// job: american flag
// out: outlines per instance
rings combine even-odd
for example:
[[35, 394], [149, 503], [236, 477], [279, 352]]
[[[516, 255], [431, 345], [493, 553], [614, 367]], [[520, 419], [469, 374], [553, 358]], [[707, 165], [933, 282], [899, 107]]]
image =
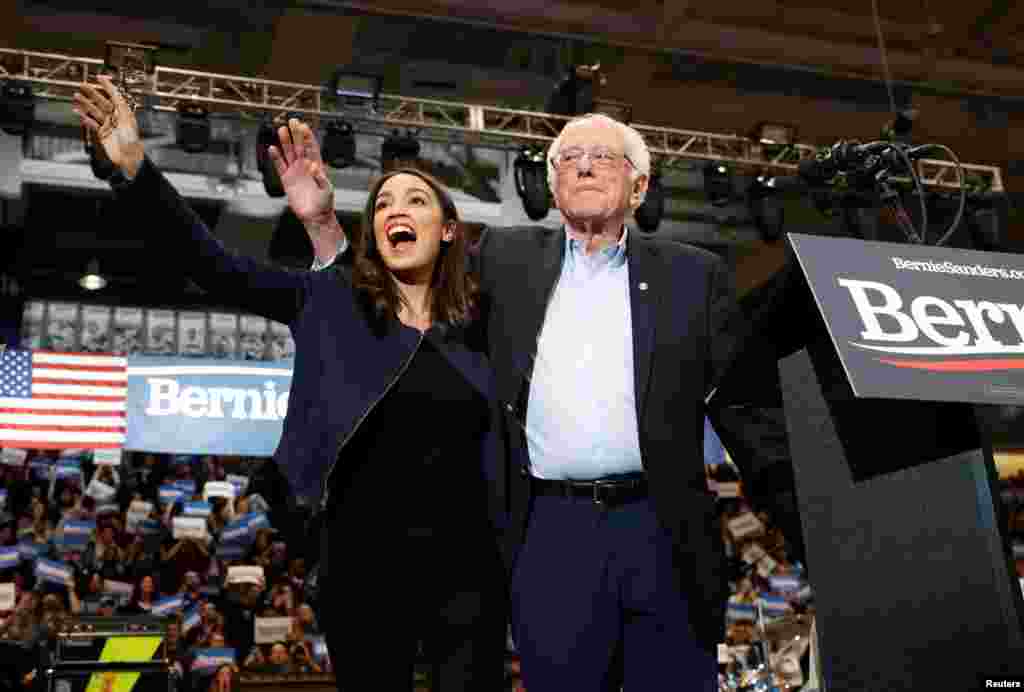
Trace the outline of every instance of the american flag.
[[125, 441], [127, 378], [127, 361], [124, 357], [93, 354], [56, 353], [43, 351], [9, 350], [0, 354], [0, 444], [12, 447], [36, 449], [97, 448], [121, 448]]

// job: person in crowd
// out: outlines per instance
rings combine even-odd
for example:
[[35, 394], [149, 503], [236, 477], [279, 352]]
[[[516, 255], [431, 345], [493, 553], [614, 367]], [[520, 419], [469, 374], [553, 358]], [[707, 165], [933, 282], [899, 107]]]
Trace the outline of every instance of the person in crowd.
[[219, 536], [224, 527], [234, 519], [234, 504], [226, 498], [220, 497], [212, 498], [211, 505], [211, 512], [208, 519], [208, 523], [210, 535], [215, 537]]
[[157, 571], [158, 567], [157, 557], [158, 551], [155, 546], [148, 546], [144, 535], [136, 533], [132, 538], [125, 552], [125, 560], [128, 573], [138, 581], [141, 577], [150, 576]]
[[253, 564], [263, 566], [265, 570], [271, 565], [272, 553], [273, 548], [272, 543], [273, 534], [269, 528], [261, 528], [256, 533], [255, 538], [247, 556], [245, 561]]
[[[164, 256], [178, 259], [190, 278], [219, 301], [290, 326], [296, 342], [295, 372], [276, 463], [287, 474], [295, 503], [318, 510], [322, 583], [332, 585], [318, 603], [333, 661], [346, 672], [338, 680], [341, 690], [410, 689], [417, 640], [425, 639], [435, 666], [437, 692], [500, 687], [505, 640], [506, 598], [497, 541], [506, 523], [500, 487], [505, 476], [500, 443], [501, 424], [490, 371], [477, 334], [478, 288], [466, 270], [466, 242], [451, 195], [434, 178], [413, 169], [395, 170], [377, 180], [369, 193], [352, 268], [315, 273], [283, 270], [233, 254], [220, 244], [145, 155], [134, 113], [109, 79], [101, 76], [99, 85], [83, 84], [75, 99], [81, 122], [118, 170], [113, 180], [119, 201], [143, 219]], [[308, 222], [335, 223], [333, 190], [322, 168], [311, 170], [302, 151], [316, 140], [300, 137], [298, 120], [279, 129], [280, 144], [271, 155], [294, 209]], [[408, 564], [431, 564], [422, 579], [407, 579]], [[333, 550], [345, 561], [331, 568]], [[316, 242], [338, 242], [336, 234]]]
[[308, 604], [304, 603], [297, 608], [295, 619], [295, 627], [298, 634], [299, 638], [303, 639], [320, 634], [312, 607]]
[[98, 603], [98, 606], [95, 612], [96, 616], [110, 617], [114, 615], [117, 609], [117, 599], [109, 594], [101, 597]]
[[201, 591], [202, 587], [202, 579], [199, 572], [191, 570], [185, 572], [181, 583], [181, 587], [179, 591], [184, 596], [183, 607], [187, 609], [196, 604], [203, 606], [201, 610], [208, 618], [209, 614], [209, 604]]
[[160, 575], [161, 584], [176, 591], [183, 590], [187, 595], [187, 599], [195, 600], [201, 585], [198, 575], [208, 573], [211, 559], [210, 551], [205, 541], [190, 537], [176, 539], [168, 532], [166, 542], [161, 548], [162, 569]]
[[258, 645], [254, 645], [245, 659], [243, 663], [243, 668], [248, 671], [255, 672], [263, 672], [268, 664], [266, 656], [264, 654], [262, 646]]
[[117, 529], [112, 520], [107, 518], [97, 522], [96, 537], [88, 543], [81, 559], [81, 566], [84, 571], [101, 574], [105, 578], [119, 580], [124, 576], [127, 570], [127, 566], [124, 552], [117, 543]]
[[268, 668], [270, 672], [281, 673], [287, 673], [292, 672], [292, 660], [290, 650], [286, 642], [282, 641], [278, 641], [271, 644], [268, 660]]
[[[713, 496], [706, 488], [702, 450], [706, 401], [733, 352], [731, 321], [738, 315], [726, 268], [715, 256], [703, 250], [638, 234], [627, 226], [627, 218], [645, 199], [650, 173], [650, 154], [640, 132], [605, 115], [589, 114], [569, 120], [548, 150], [548, 183], [565, 223], [561, 229], [533, 228], [484, 231], [472, 257], [490, 310], [486, 322], [487, 346], [508, 428], [510, 521], [504, 555], [511, 573], [512, 623], [526, 687], [532, 692], [619, 689], [638, 691], [664, 689], [664, 680], [684, 676], [692, 690], [717, 690], [716, 647], [723, 639], [728, 575]], [[312, 239], [332, 233], [319, 222], [326, 205], [299, 216]], [[315, 266], [331, 266], [345, 242], [330, 248], [320, 243]], [[323, 167], [317, 147], [305, 145], [307, 178]]]
[[235, 687], [234, 681], [236, 676], [239, 671], [237, 666], [233, 665], [223, 665], [218, 668], [210, 679], [205, 692], [231, 692]]
[[282, 581], [277, 583], [273, 588], [270, 595], [270, 606], [269, 610], [279, 617], [291, 616], [294, 609], [294, 595], [290, 584], [286, 581]]
[[159, 590], [156, 578], [151, 574], [147, 574], [138, 579], [135, 583], [132, 594], [128, 602], [121, 609], [121, 613], [127, 615], [142, 615], [150, 613], [154, 605], [159, 598]]
[[322, 668], [314, 662], [310, 649], [309, 644], [304, 641], [292, 643], [290, 649], [290, 655], [292, 672], [301, 673], [323, 673]]
[[226, 597], [222, 601], [222, 606], [225, 622], [225, 634], [239, 652], [250, 651], [254, 645], [254, 621], [260, 607], [265, 587], [265, 583], [234, 583], [228, 584]]
[[288, 562], [287, 574], [294, 593], [301, 594], [304, 592], [306, 573], [306, 567], [305, 558], [301, 557], [292, 557]]

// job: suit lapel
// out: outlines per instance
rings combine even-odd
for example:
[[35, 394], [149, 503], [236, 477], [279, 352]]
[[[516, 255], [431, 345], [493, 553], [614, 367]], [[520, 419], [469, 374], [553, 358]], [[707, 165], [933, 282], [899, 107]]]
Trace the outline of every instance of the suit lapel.
[[525, 356], [525, 362], [521, 364], [524, 372], [528, 374], [532, 373], [532, 367], [536, 354], [539, 336], [550, 297], [560, 274], [565, 248], [564, 232], [559, 230], [544, 235], [540, 262], [538, 266], [528, 270], [528, 274], [524, 278], [529, 288], [523, 295], [522, 331], [516, 330], [528, 341], [520, 344], [519, 352]]
[[628, 237], [629, 281], [629, 289], [633, 338], [633, 355], [635, 378], [635, 395], [638, 423], [642, 422], [642, 414], [649, 384], [656, 322], [656, 310], [658, 299], [668, 287], [660, 281], [658, 254], [655, 246], [647, 242], [634, 231]]

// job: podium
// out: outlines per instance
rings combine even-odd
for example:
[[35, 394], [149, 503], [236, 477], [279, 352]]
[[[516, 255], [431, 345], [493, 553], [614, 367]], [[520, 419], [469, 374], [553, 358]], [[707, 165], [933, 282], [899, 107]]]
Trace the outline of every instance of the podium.
[[[829, 692], [919, 690], [986, 690], [986, 681], [1024, 675], [1024, 607], [1003, 522], [991, 446], [976, 417], [977, 404], [1024, 404], [1024, 336], [1015, 320], [1024, 284], [1012, 277], [1024, 277], [1024, 258], [1000, 254], [791, 234], [789, 241], [793, 257], [771, 307], [762, 310], [760, 326], [776, 345], [778, 383], [786, 425], [809, 577], [815, 595], [823, 688]], [[744, 366], [741, 350], [727, 395], [735, 399]], [[762, 341], [761, 350], [746, 348], [749, 359], [772, 359], [771, 348]]]

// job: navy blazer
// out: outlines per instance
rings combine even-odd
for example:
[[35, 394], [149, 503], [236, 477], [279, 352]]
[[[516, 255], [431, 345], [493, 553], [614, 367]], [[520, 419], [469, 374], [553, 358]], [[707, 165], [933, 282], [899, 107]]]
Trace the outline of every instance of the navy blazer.
[[[297, 503], [316, 508], [323, 506], [328, 474], [336, 459], [344, 463], [343, 444], [402, 370], [416, 349], [422, 334], [392, 318], [380, 329], [380, 321], [371, 319], [351, 284], [347, 268], [337, 267], [320, 272], [287, 270], [227, 251], [148, 158], [131, 183], [117, 188], [118, 198], [131, 205], [139, 219], [147, 219], [147, 236], [158, 249], [161, 261], [179, 261], [182, 272], [221, 303], [289, 325], [297, 347], [283, 434], [273, 457], [288, 480]], [[427, 335], [444, 355], [491, 404], [491, 423], [481, 447], [481, 469], [491, 491], [488, 501], [493, 527], [500, 533], [505, 526], [503, 442], [499, 436], [500, 421], [489, 364], [482, 347], [474, 345], [471, 333], [463, 329], [448, 329], [443, 336], [433, 329]]]
[[[680, 583], [691, 604], [691, 623], [702, 644], [712, 651], [724, 635], [724, 614], [728, 591], [724, 549], [714, 495], [708, 491], [703, 458], [704, 402], [731, 350], [724, 331], [734, 304], [731, 281], [720, 260], [711, 253], [679, 243], [654, 239], [632, 231], [627, 242], [634, 355], [634, 384], [642, 461], [657, 516], [674, 539]], [[539, 228], [487, 230], [481, 238], [475, 259], [488, 309], [486, 325], [490, 359], [496, 373], [497, 393], [508, 431], [510, 476], [507, 490], [511, 513], [505, 548], [513, 559], [523, 540], [529, 509], [528, 452], [523, 432], [533, 363], [548, 302], [560, 273], [565, 248], [564, 231]]]

